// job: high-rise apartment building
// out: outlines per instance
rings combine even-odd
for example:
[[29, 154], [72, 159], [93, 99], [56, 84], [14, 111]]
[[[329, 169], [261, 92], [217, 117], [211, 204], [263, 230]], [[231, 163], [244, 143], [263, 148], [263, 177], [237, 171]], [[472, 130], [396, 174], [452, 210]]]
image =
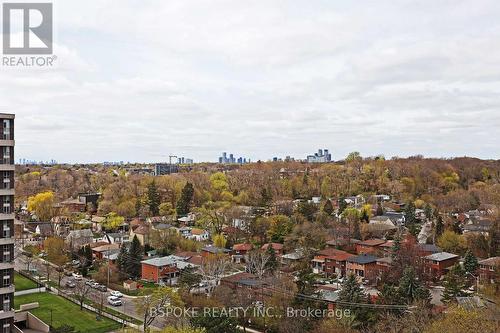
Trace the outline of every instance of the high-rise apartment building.
[[14, 160], [14, 114], [8, 114], [0, 113], [0, 150], [1, 148], [0, 169], [1, 180], [0, 187], [0, 329], [2, 333], [11, 332], [14, 322], [14, 306], [13, 302], [14, 298], [14, 207], [14, 173], [15, 169]]

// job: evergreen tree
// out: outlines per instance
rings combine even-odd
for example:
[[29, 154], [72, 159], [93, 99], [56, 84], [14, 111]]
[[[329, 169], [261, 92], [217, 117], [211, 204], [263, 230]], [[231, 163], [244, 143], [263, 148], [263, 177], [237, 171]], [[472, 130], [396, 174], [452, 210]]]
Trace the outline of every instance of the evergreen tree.
[[89, 244], [84, 247], [84, 255], [86, 259], [86, 263], [87, 265], [91, 265], [93, 261], [93, 255], [92, 250]]
[[131, 243], [126, 262], [126, 272], [132, 277], [136, 278], [140, 276], [141, 270], [141, 259], [142, 261], [144, 250], [135, 234]]
[[272, 273], [274, 273], [277, 269], [279, 264], [277, 258], [276, 253], [272, 246], [270, 244], [267, 249], [266, 254], [269, 255], [269, 258], [266, 264], [267, 270]]
[[330, 216], [331, 214], [332, 216], [334, 209], [333, 211], [333, 206], [330, 200], [327, 199], [323, 207], [323, 212]]
[[456, 263], [445, 276], [443, 283], [444, 289], [442, 298], [443, 302], [450, 302], [455, 300], [455, 296], [456, 297], [466, 296], [463, 290], [466, 286], [466, 278], [464, 270], [459, 263]]
[[470, 250], [468, 250], [465, 255], [464, 258], [464, 264], [463, 264], [465, 271], [466, 272], [474, 274], [474, 273], [477, 269], [479, 266], [478, 260]]
[[194, 193], [194, 189], [193, 185], [189, 182], [187, 182], [185, 186], [184, 186], [182, 190], [181, 195], [177, 203], [176, 210], [178, 216], [182, 216], [188, 214], [190, 210], [191, 201], [192, 201]]
[[378, 303], [383, 304], [401, 304], [402, 301], [401, 298], [398, 288], [389, 284], [384, 284], [381, 290], [378, 294]]
[[441, 216], [438, 216], [437, 219], [435, 227], [435, 239], [437, 239], [443, 234], [444, 230], [444, 225], [443, 220]]
[[430, 301], [430, 292], [424, 287], [420, 284], [416, 277], [415, 271], [413, 267], [406, 267], [401, 278], [398, 289], [399, 294], [401, 298], [405, 303], [410, 304], [417, 300], [424, 301]]
[[154, 180], [148, 185], [148, 202], [150, 213], [154, 216], [155, 216], [159, 215], [160, 195], [159, 197], [158, 189]]
[[408, 226], [409, 225], [416, 223], [417, 221], [415, 213], [415, 206], [413, 202], [411, 201], [407, 203], [404, 210], [405, 222]]
[[125, 245], [121, 244], [119, 253], [117, 257], [117, 266], [119, 271], [122, 272], [126, 273], [127, 272], [128, 260], [128, 252]]
[[359, 282], [354, 274], [350, 274], [345, 280], [342, 285], [342, 287], [340, 291], [338, 300], [342, 302], [359, 303], [367, 303], [367, 296], [360, 286]]
[[397, 234], [394, 239], [393, 242], [393, 244], [391, 250], [391, 255], [393, 260], [395, 260], [397, 257], [401, 248], [401, 239], [399, 234]]

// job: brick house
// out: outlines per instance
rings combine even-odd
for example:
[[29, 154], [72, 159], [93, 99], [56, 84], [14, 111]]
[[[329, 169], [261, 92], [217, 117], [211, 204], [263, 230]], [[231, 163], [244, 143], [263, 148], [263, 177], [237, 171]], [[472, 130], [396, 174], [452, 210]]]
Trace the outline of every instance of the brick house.
[[275, 252], [276, 256], [281, 256], [283, 253], [283, 244], [279, 243], [267, 243], [263, 245], [262, 244], [261, 250], [266, 251], [267, 251], [269, 247], [272, 247]]
[[147, 281], [158, 283], [162, 282], [170, 284], [175, 284], [179, 275], [182, 270], [189, 267], [197, 267], [197, 266], [186, 261], [189, 258], [175, 256], [174, 254], [169, 256], [149, 259], [147, 260], [141, 261], [141, 279]]
[[360, 254], [367, 253], [374, 253], [382, 250], [379, 246], [385, 243], [386, 243], [386, 241], [381, 239], [367, 239], [369, 240], [362, 241], [357, 244], [356, 245], [356, 253]]
[[369, 254], [361, 254], [356, 256], [352, 256], [346, 259], [346, 275], [353, 274], [360, 278], [365, 279], [370, 281], [374, 281], [378, 275], [377, 261], [377, 257]]
[[495, 275], [495, 270], [499, 265], [500, 267], [500, 257], [492, 257], [479, 261], [479, 271], [478, 269], [480, 281], [484, 283], [494, 283]]
[[235, 244], [232, 249], [231, 256], [233, 262], [237, 263], [241, 263], [246, 261], [246, 256], [247, 252], [252, 250], [253, 249], [253, 245], [249, 243], [243, 243], [239, 244]]
[[459, 261], [459, 256], [451, 253], [443, 252], [439, 252], [423, 257], [424, 261], [425, 269], [426, 273], [434, 279], [438, 279], [446, 273], [447, 269]]
[[327, 277], [336, 276], [346, 276], [346, 262], [347, 258], [352, 257], [352, 254], [344, 251], [331, 248], [326, 248], [318, 253], [312, 260], [312, 264], [313, 272], [317, 274], [323, 274]]

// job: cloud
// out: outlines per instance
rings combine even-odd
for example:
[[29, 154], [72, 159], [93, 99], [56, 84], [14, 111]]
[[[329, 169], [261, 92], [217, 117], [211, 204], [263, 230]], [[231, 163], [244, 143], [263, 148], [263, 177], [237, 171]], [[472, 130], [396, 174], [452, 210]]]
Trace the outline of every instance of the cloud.
[[499, 159], [498, 152], [491, 148], [500, 140], [500, 95], [500, 21], [500, 3], [493, 1], [443, 1], [423, 4], [418, 1], [380, 1], [358, 5], [352, 3], [323, 1], [309, 2], [257, 1], [245, 3], [230, 1], [145, 1], [127, 0], [85, 1], [55, 0], [57, 68], [41, 70], [0, 69], [0, 111], [17, 113], [17, 157], [77, 162], [113, 160], [136, 161], [158, 161], [171, 154], [214, 161], [222, 150], [257, 159], [289, 155], [301, 158], [318, 148], [329, 148], [337, 159], [356, 149], [363, 154], [453, 156], [467, 155]]

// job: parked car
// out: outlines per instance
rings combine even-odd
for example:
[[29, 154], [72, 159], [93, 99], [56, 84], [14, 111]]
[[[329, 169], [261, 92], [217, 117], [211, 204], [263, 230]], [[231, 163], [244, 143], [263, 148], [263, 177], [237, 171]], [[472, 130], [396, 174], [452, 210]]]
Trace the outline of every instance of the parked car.
[[69, 277], [72, 276], [73, 272], [68, 270], [65, 270], [64, 273], [64, 275]]
[[85, 285], [92, 286], [95, 282], [95, 281], [91, 279], [86, 281], [85, 280]]
[[99, 285], [100, 284], [96, 282], [92, 282], [91, 287], [95, 289], [98, 289]]
[[77, 266], [80, 265], [80, 261], [78, 260], [72, 260], [72, 264], [73, 266]]
[[76, 287], [76, 283], [74, 281], [68, 280], [65, 285], [66, 285], [66, 287], [70, 288], [74, 288]]
[[73, 278], [76, 280], [82, 280], [83, 276], [81, 274], [77, 273], [72, 273]]
[[123, 295], [120, 291], [111, 291], [110, 294], [112, 296], [120, 298], [124, 296]]
[[96, 287], [99, 291], [103, 292], [107, 292], [107, 287], [103, 285], [99, 285]]
[[110, 296], [107, 298], [108, 304], [109, 304], [113, 306], [121, 306], [122, 304], [122, 302], [120, 298], [112, 296]]

